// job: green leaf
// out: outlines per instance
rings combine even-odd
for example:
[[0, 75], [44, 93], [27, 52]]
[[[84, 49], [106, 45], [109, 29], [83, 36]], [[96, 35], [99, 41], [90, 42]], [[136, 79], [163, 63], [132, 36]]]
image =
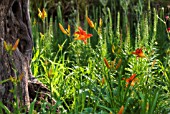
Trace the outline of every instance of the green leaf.
[[150, 112], [150, 114], [153, 114], [156, 106], [157, 104], [156, 105], [158, 98], [159, 94], [159, 90], [158, 92], [156, 92], [154, 99], [153, 103], [152, 101], [152, 106]]
[[0, 103], [0, 108], [1, 106], [2, 110], [3, 108], [6, 113], [7, 114], [11, 114], [10, 110], [1, 102]]
[[39, 55], [40, 54], [39, 49], [38, 49], [35, 54], [32, 60], [32, 62], [36, 61], [38, 59]]
[[35, 102], [36, 102], [36, 97], [34, 100], [30, 105], [29, 114], [33, 114]]

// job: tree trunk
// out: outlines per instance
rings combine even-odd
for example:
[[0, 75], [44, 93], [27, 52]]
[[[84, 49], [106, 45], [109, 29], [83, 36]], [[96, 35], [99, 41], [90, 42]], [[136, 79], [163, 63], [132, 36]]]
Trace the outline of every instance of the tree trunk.
[[[33, 47], [32, 39], [32, 35], [30, 25], [30, 20], [28, 7], [29, 5], [29, 0], [0, 0], [0, 102], [1, 102], [9, 108], [9, 110], [13, 111], [14, 110], [13, 105], [12, 103], [18, 101], [18, 106], [20, 107], [25, 106], [29, 109], [30, 102], [28, 88], [28, 80], [31, 75], [31, 71], [29, 66], [31, 58], [32, 52], [32, 45]], [[17, 39], [20, 39], [19, 44], [16, 50], [11, 52], [13, 53], [12, 54], [8, 53], [6, 49], [5, 50], [4, 41], [5, 43], [14, 45]], [[18, 81], [16, 85], [15, 86], [15, 82], [11, 80], [13, 79], [17, 79]], [[3, 83], [1, 82], [5, 80], [9, 80]], [[12, 77], [14, 78], [9, 78]]]

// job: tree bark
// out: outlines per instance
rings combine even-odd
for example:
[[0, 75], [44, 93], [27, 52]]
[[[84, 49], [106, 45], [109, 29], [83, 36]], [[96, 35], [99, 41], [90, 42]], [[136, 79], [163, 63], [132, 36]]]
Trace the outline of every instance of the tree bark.
[[[19, 84], [18, 82], [16, 88], [16, 93], [10, 90], [14, 90], [15, 84], [10, 79], [6, 82], [2, 83], [0, 83], [0, 103], [1, 102], [5, 105], [12, 111], [14, 110], [13, 107], [12, 103], [16, 101], [17, 99], [18, 103], [19, 108], [20, 107], [25, 106], [29, 109], [30, 102], [28, 88], [28, 80], [31, 75], [29, 64], [30, 64], [32, 53], [32, 46], [33, 46], [31, 29], [30, 25], [29, 8], [28, 9], [29, 4], [29, 0], [0, 0], [0, 82], [1, 82], [8, 79], [12, 77], [15, 79], [19, 79], [19, 76], [23, 75], [23, 78], [19, 80]], [[4, 41], [8, 43], [6, 44], [10, 44], [14, 45], [17, 39], [20, 39], [18, 47], [15, 51], [12, 52], [12, 54], [8, 53], [4, 47]]]

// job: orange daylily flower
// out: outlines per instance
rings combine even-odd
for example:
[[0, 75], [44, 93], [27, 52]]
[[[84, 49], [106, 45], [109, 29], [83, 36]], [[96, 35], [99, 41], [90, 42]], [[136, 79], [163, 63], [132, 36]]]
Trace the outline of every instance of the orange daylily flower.
[[126, 83], [127, 81], [128, 83], [133, 81], [136, 76], [136, 74], [132, 74], [130, 78], [126, 79]]
[[133, 86], [134, 86], [136, 80], [135, 76], [136, 78], [136, 74], [132, 74], [131, 77], [126, 79], [126, 88], [129, 84], [130, 82], [132, 87]]
[[123, 114], [124, 108], [124, 106], [122, 105], [118, 113], [119, 114]]
[[42, 19], [43, 21], [47, 16], [47, 14], [44, 8], [43, 8], [42, 12], [38, 7], [38, 17]]
[[92, 20], [87, 16], [86, 15], [86, 19], [88, 23], [91, 28], [94, 28], [94, 25]]
[[[136, 77], [134, 80], [133, 79], [130, 86], [134, 86], [135, 84], [138, 80]], [[129, 84], [126, 84], [126, 88], [128, 85]]]
[[137, 55], [137, 57], [145, 57], [144, 53], [143, 52], [142, 48], [138, 48], [133, 52], [131, 53]]
[[87, 39], [91, 37], [92, 36], [94, 35], [90, 34], [87, 34], [86, 31], [85, 31], [80, 27], [78, 27], [78, 31], [73, 34], [76, 36], [75, 40], [82, 40], [86, 45], [87, 43]]

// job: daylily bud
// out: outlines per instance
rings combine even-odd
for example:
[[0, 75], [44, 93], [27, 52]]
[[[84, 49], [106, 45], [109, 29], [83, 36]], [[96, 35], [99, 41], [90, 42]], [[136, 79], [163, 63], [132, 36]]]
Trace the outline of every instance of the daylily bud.
[[91, 28], [94, 28], [94, 25], [92, 20], [87, 16], [86, 15], [86, 19], [88, 23]]
[[100, 17], [99, 23], [99, 27], [102, 27], [103, 22], [101, 18]]
[[68, 29], [65, 30], [63, 26], [59, 23], [59, 27], [62, 32], [67, 35], [70, 36], [70, 25], [68, 25]]
[[119, 114], [123, 114], [124, 108], [124, 106], [122, 105], [118, 113]]
[[109, 68], [110, 70], [110, 66], [106, 58], [104, 58], [105, 66], [106, 64], [107, 68]]
[[12, 48], [12, 51], [16, 50], [16, 49], [18, 46], [20, 40], [18, 38], [17, 40]]

